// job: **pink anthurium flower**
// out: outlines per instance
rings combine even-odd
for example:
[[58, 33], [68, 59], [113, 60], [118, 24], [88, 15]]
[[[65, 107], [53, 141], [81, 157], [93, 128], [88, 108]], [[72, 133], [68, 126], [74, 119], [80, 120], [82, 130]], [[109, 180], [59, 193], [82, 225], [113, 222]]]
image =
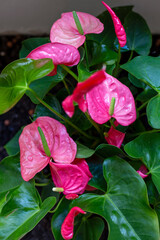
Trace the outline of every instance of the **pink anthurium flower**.
[[73, 237], [74, 222], [74, 218], [80, 213], [82, 214], [86, 214], [86, 212], [84, 212], [81, 208], [77, 207], [73, 207], [68, 214], [64, 220], [64, 221], [61, 228], [61, 233], [62, 237], [66, 240], [72, 239]]
[[50, 38], [51, 42], [58, 42], [71, 45], [76, 47], [77, 48], [81, 46], [85, 41], [86, 37], [84, 36], [87, 34], [93, 33], [98, 34], [102, 32], [104, 28], [103, 24], [100, 21], [100, 20], [93, 16], [87, 13], [79, 12], [77, 12], [78, 17], [82, 27], [84, 34], [80, 34], [77, 28], [75, 21], [73, 17], [73, 13], [72, 12], [62, 13], [60, 20], [59, 18], [53, 25], [50, 32]]
[[120, 148], [125, 136], [125, 133], [121, 132], [117, 130], [112, 126], [111, 125], [110, 131], [109, 129], [108, 133], [105, 134], [105, 138], [108, 143], [108, 144], [113, 145], [119, 148]]
[[42, 45], [33, 50], [28, 54], [27, 58], [29, 58], [37, 60], [37, 59], [50, 58], [52, 59], [54, 66], [54, 68], [53, 71], [48, 75], [52, 76], [57, 74], [57, 65], [63, 64], [67, 66], [73, 66], [78, 64], [80, 60], [80, 55], [78, 50], [73, 46], [65, 44], [59, 43], [48, 43], [43, 45]]
[[89, 180], [92, 178], [92, 174], [90, 173], [88, 165], [84, 159], [76, 159], [70, 164], [61, 164], [50, 162], [50, 167], [53, 181], [56, 186], [64, 189], [63, 193], [66, 195], [71, 195], [68, 197], [72, 197], [75, 198], [75, 195], [73, 196], [70, 194], [82, 194], [85, 190]]
[[144, 178], [148, 177], [147, 172], [148, 174], [148, 171], [146, 167], [144, 166], [146, 165], [141, 165], [141, 166], [137, 172], [142, 178]]
[[123, 25], [122, 25], [120, 20], [116, 15], [112, 9], [103, 1], [102, 2], [105, 7], [106, 7], [110, 14], [112, 18], [115, 30], [120, 46], [123, 47], [126, 45], [126, 35]]
[[[118, 123], [124, 126], [128, 126], [136, 120], [136, 111], [135, 104], [133, 96], [128, 87], [121, 83], [117, 79], [106, 73], [102, 70], [95, 73], [84, 82], [78, 84], [74, 91], [72, 95], [68, 96], [62, 103], [62, 105], [66, 113], [71, 117], [73, 116], [74, 112], [74, 108], [73, 101], [78, 103], [80, 109], [84, 112], [88, 110], [89, 114], [93, 120], [99, 124], [102, 124], [108, 121], [112, 117], [116, 119]], [[115, 99], [114, 110], [112, 115], [110, 115], [110, 108], [111, 102], [114, 97]], [[84, 94], [86, 96], [86, 100], [85, 98]]]
[[[68, 134], [64, 125], [53, 119], [49, 117], [38, 117], [36, 121], [28, 125], [24, 128], [22, 133], [19, 139], [20, 151], [20, 158], [21, 172], [22, 178], [26, 181], [28, 181], [35, 176], [35, 174], [39, 172], [43, 169], [49, 164], [52, 166], [51, 158], [58, 164], [69, 164], [74, 161], [77, 150], [76, 144]], [[51, 155], [51, 157], [47, 156], [44, 151], [40, 135], [38, 131], [38, 127], [41, 128], [45, 136]]]

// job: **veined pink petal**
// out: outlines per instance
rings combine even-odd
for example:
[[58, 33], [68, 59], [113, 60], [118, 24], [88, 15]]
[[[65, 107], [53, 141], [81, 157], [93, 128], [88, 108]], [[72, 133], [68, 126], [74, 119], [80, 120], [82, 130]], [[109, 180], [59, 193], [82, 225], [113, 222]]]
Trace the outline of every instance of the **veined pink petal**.
[[87, 110], [87, 105], [86, 101], [84, 97], [84, 93], [85, 94], [94, 87], [96, 86], [105, 80], [106, 78], [105, 72], [103, 70], [99, 70], [101, 71], [98, 71], [92, 75], [86, 80], [84, 82], [78, 83], [76, 88], [74, 90], [73, 94], [69, 96], [62, 102], [62, 106], [66, 113], [71, 117], [73, 116], [74, 112], [74, 108], [73, 101], [77, 102], [79, 106], [80, 109], [84, 112], [88, 111]]
[[126, 35], [123, 25], [122, 25], [120, 20], [116, 15], [112, 9], [103, 1], [102, 2], [105, 7], [106, 7], [110, 14], [112, 18], [115, 30], [120, 46], [123, 47], [126, 45]]
[[61, 233], [62, 237], [66, 240], [72, 239], [73, 237], [74, 220], [74, 219], [79, 213], [86, 214], [86, 212], [84, 212], [81, 208], [77, 207], [73, 207], [68, 214], [64, 220], [64, 221], [61, 228]]
[[20, 155], [21, 173], [24, 180], [28, 181], [35, 176], [35, 174], [39, 172], [49, 163], [50, 159], [45, 153], [43, 147], [40, 136], [38, 131], [38, 127], [40, 127], [44, 134], [49, 148], [51, 153], [51, 155], [55, 162], [64, 163], [71, 163], [75, 158], [77, 148], [76, 144], [69, 136], [64, 125], [53, 119], [49, 117], [39, 117], [36, 121], [28, 125], [24, 128], [22, 133], [19, 139], [20, 151]]
[[139, 172], [139, 175], [143, 178], [144, 178], [148, 177], [147, 173], [148, 171], [146, 167], [144, 166], [146, 165], [142, 165], [137, 172], [138, 174]]
[[129, 88], [117, 80], [117, 79], [106, 73], [105, 72], [106, 78], [104, 81], [87, 92], [86, 97], [86, 99], [88, 107], [88, 111], [92, 119], [96, 122], [100, 124], [102, 124], [108, 121], [111, 117], [109, 114], [109, 111], [111, 100], [114, 96], [115, 100], [114, 112], [112, 116], [116, 119], [118, 123], [124, 126], [128, 126], [136, 120], [136, 111], [134, 99], [131, 92], [130, 92]]
[[105, 137], [105, 138], [108, 143], [108, 144], [113, 145], [119, 148], [120, 148], [125, 136], [125, 133], [121, 132], [117, 130], [112, 126], [111, 127], [106, 136]]
[[80, 59], [80, 55], [78, 50], [73, 46], [65, 44], [59, 43], [49, 43], [42, 45], [31, 51], [27, 57], [27, 58], [36, 59], [34, 60], [46, 58], [51, 58], [55, 67], [56, 68], [52, 71], [52, 75], [51, 73], [49, 74], [53, 76], [57, 73], [57, 65], [63, 64], [67, 66], [71, 66], [76, 65], [79, 63]]
[[104, 28], [102, 22], [101, 24], [100, 20], [93, 16], [87, 13], [79, 12], [77, 12], [77, 14], [83, 29], [84, 35], [81, 35], [78, 30], [73, 17], [73, 13], [72, 12], [68, 12], [62, 14], [60, 19], [55, 22], [52, 27], [50, 33], [50, 38], [51, 42], [58, 42], [71, 45], [76, 47], [77, 48], [81, 46], [84, 43], [86, 34], [95, 33], [97, 34], [102, 32]]
[[71, 200], [77, 199], [79, 197], [78, 194], [69, 194], [65, 196], [66, 199]]
[[[64, 189], [64, 192], [62, 192], [66, 195], [71, 194], [81, 194], [84, 192], [89, 180], [90, 180], [92, 176], [89, 170], [87, 163], [84, 162], [86, 161], [82, 159], [81, 162], [79, 159], [79, 162], [76, 166], [76, 161], [73, 162], [73, 164], [58, 164], [51, 162], [49, 163], [50, 165], [51, 172], [53, 181], [56, 187], [60, 187]], [[80, 167], [78, 165], [79, 163]]]

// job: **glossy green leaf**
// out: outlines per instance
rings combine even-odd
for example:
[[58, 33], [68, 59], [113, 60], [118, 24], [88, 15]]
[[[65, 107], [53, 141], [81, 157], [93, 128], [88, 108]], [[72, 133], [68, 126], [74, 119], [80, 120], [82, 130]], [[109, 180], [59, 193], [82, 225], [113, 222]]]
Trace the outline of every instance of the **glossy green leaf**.
[[106, 63], [108, 61], [112, 62], [113, 65], [117, 60], [117, 53], [113, 50], [112, 50], [104, 44], [100, 44], [96, 42], [92, 41], [88, 41], [88, 51], [90, 59], [89, 60], [89, 65], [92, 66], [99, 64]]
[[140, 94], [138, 94], [137, 98], [136, 96], [136, 100], [137, 100], [143, 103], [149, 100], [156, 95], [157, 95], [157, 92], [147, 85], [146, 86]]
[[[46, 94], [54, 87], [60, 82], [63, 81], [66, 75], [66, 73], [59, 65], [57, 68], [57, 74], [53, 76], [47, 76], [37, 80], [32, 83], [31, 83], [29, 87], [37, 93], [39, 97], [43, 99]], [[33, 103], [38, 104], [39, 102], [33, 95], [31, 92], [27, 91], [26, 93], [30, 98]]]
[[90, 240], [88, 239], [96, 240], [100, 239], [101, 236], [104, 228], [104, 224], [103, 220], [97, 217], [89, 218], [87, 219], [84, 215], [80, 224], [78, 222], [78, 228], [76, 232], [75, 230], [75, 236], [74, 234], [73, 240]]
[[87, 130], [92, 127], [92, 125], [88, 120], [84, 113], [77, 107], [75, 108], [75, 112], [72, 118], [69, 119], [70, 121], [76, 125], [81, 127], [82, 130]]
[[89, 148], [82, 144], [78, 142], [76, 142], [77, 146], [77, 151], [76, 158], [87, 158], [92, 156], [95, 152], [94, 150]]
[[126, 44], [129, 50], [133, 50], [137, 52], [140, 55], [148, 55], [152, 44], [152, 36], [147, 24], [145, 20], [139, 14], [134, 12], [130, 12], [125, 18], [124, 27], [126, 31], [127, 39], [127, 44]]
[[6, 66], [3, 70], [0, 76], [0, 93], [1, 91], [0, 98], [0, 114], [4, 113], [11, 109], [21, 98], [26, 92], [27, 91], [30, 84], [34, 81], [45, 76], [46, 75], [50, 72], [51, 72], [53, 68], [53, 64], [51, 59], [32, 60], [30, 59], [21, 59], [13, 62]]
[[134, 59], [127, 63], [123, 65], [121, 65], [121, 68], [124, 69], [134, 76], [138, 79], [145, 83], [155, 90], [159, 92], [160, 90], [160, 83], [159, 79], [160, 73], [160, 58], [158, 57], [142, 56], [138, 56], [140, 57], [135, 57]]
[[129, 81], [135, 86], [138, 88], [145, 88], [146, 86], [146, 84], [135, 77], [131, 74], [129, 72], [128, 77]]
[[148, 123], [149, 123], [151, 127], [158, 129], [160, 129], [160, 96], [158, 96], [160, 95], [156, 96], [150, 100], [147, 106], [147, 113]]
[[160, 147], [160, 133], [148, 133], [140, 136], [135, 139], [127, 144], [126, 144], [124, 148], [128, 155], [129, 155], [134, 158], [138, 158], [141, 159], [148, 169], [152, 177], [152, 179], [158, 191], [160, 192]]
[[50, 42], [49, 38], [45, 37], [43, 38], [31, 38], [27, 39], [22, 42], [22, 47], [19, 54], [20, 58], [24, 58], [34, 49], [42, 45]]
[[117, 155], [124, 155], [123, 151], [119, 148], [115, 146], [107, 144], [100, 144], [96, 149], [96, 154], [97, 154], [101, 156], [104, 158], [105, 158]]
[[20, 157], [18, 153], [17, 155], [13, 156], [7, 157], [0, 162], [0, 193], [8, 191], [11, 189], [18, 187], [22, 182], [23, 180], [20, 173]]
[[83, 194], [77, 199], [73, 201], [70, 207], [77, 206], [81, 208], [85, 211], [97, 214], [103, 217], [107, 222], [109, 226], [109, 235], [108, 239], [111, 240], [117, 239], [120, 240], [159, 240], [159, 230], [158, 219], [156, 214], [154, 210], [150, 208], [148, 201], [147, 194], [147, 190], [145, 184], [143, 180], [138, 174], [128, 163], [121, 159], [117, 157], [113, 157], [105, 160], [103, 165], [104, 171], [104, 176], [106, 180], [108, 188], [106, 193], [104, 195], [90, 194]]
[[[0, 216], [0, 239], [7, 240], [18, 240], [28, 232], [32, 230], [36, 225], [48, 212], [54, 205], [56, 201], [55, 197], [53, 197], [47, 198], [42, 204], [39, 195], [34, 186], [34, 184], [27, 182], [22, 181], [24, 182], [17, 188], [8, 192], [4, 193], [5, 199], [5, 203], [3, 200], [3, 205], [1, 209]], [[1, 197], [2, 199], [2, 194]]]
[[22, 130], [23, 126], [15, 135], [4, 147], [6, 150], [8, 154], [9, 155], [13, 155], [17, 154], [20, 150], [19, 145], [19, 138], [22, 132]]

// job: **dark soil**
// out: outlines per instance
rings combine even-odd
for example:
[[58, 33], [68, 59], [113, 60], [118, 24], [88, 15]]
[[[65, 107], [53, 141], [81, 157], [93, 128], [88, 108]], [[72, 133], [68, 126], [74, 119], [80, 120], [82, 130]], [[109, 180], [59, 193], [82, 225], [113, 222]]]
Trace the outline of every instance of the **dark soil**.
[[[29, 117], [33, 114], [35, 106], [30, 100], [27, 96], [24, 96], [15, 107], [8, 112], [0, 116], [0, 160], [4, 158], [7, 154], [3, 146], [13, 137], [22, 126], [27, 125], [30, 121]], [[13, 61], [19, 58], [19, 51], [21, 47], [21, 42], [31, 36], [16, 35], [18, 36], [0, 36], [0, 72], [8, 64]], [[50, 240], [54, 239], [50, 228], [50, 224], [51, 216], [47, 215], [32, 231], [22, 238], [24, 240]], [[160, 56], [160, 35], [154, 35], [153, 38], [153, 45], [151, 51], [152, 56]]]

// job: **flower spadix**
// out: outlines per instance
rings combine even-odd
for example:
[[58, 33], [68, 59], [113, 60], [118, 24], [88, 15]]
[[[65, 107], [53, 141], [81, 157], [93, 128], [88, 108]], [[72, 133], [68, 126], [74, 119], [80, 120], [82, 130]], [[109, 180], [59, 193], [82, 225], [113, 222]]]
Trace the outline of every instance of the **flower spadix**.
[[[62, 105], [66, 113], [71, 117], [74, 113], [74, 107], [73, 103], [74, 101], [78, 103], [80, 109], [84, 112], [88, 110], [88, 112], [91, 117], [96, 123], [101, 124], [105, 123], [112, 117], [116, 119], [118, 123], [124, 126], [127, 126], [134, 122], [136, 118], [136, 111], [135, 104], [133, 96], [128, 87], [123, 84], [115, 78], [102, 70], [93, 74], [93, 75], [83, 82], [78, 84], [74, 91], [72, 95], [68, 96], [63, 102]], [[114, 109], [110, 110], [111, 102], [115, 97], [114, 105]], [[109, 113], [112, 112], [112, 115]]]
[[[68, 164], [74, 161], [77, 149], [76, 143], [72, 139], [68, 134], [64, 125], [53, 119], [49, 117], [38, 117], [36, 121], [28, 125], [24, 128], [22, 133], [19, 139], [20, 150], [20, 154], [21, 174], [24, 180], [28, 181], [35, 176], [35, 174], [39, 172], [49, 164], [51, 163], [50, 159], [53, 158], [55, 163], [64, 164]], [[51, 154], [51, 156], [47, 156], [44, 150], [40, 134], [39, 135], [38, 126], [43, 132], [46, 140]]]
[[64, 221], [61, 228], [61, 233], [62, 237], [66, 240], [72, 239], [73, 237], [74, 222], [74, 218], [80, 213], [82, 214], [86, 214], [86, 212], [84, 212], [81, 208], [77, 207], [73, 207], [68, 214], [64, 220]]
[[42, 45], [33, 50], [28, 54], [27, 58], [36, 59], [34, 60], [46, 58], [51, 58], [53, 62], [54, 66], [53, 72], [49, 74], [52, 75], [52, 76], [56, 74], [57, 74], [57, 65], [63, 64], [64, 65], [69, 66], [73, 66], [78, 64], [80, 60], [80, 55], [78, 50], [73, 46], [65, 44], [57, 43], [48, 43], [43, 45]]
[[126, 43], [126, 35], [123, 25], [122, 25], [120, 20], [116, 15], [112, 9], [103, 1], [102, 2], [105, 7], [106, 7], [110, 14], [113, 21], [114, 26], [116, 35], [117, 35], [118, 40], [121, 47], [124, 47]]
[[102, 32], [104, 28], [103, 24], [100, 21], [100, 20], [93, 16], [87, 13], [80, 12], [76, 12], [82, 28], [83, 30], [83, 34], [80, 33], [75, 22], [72, 12], [62, 13], [60, 20], [59, 18], [53, 25], [50, 32], [50, 38], [51, 42], [57, 42], [72, 45], [76, 47], [77, 48], [81, 46], [85, 41], [86, 37], [84, 36], [87, 34], [94, 33], [98, 34]]

